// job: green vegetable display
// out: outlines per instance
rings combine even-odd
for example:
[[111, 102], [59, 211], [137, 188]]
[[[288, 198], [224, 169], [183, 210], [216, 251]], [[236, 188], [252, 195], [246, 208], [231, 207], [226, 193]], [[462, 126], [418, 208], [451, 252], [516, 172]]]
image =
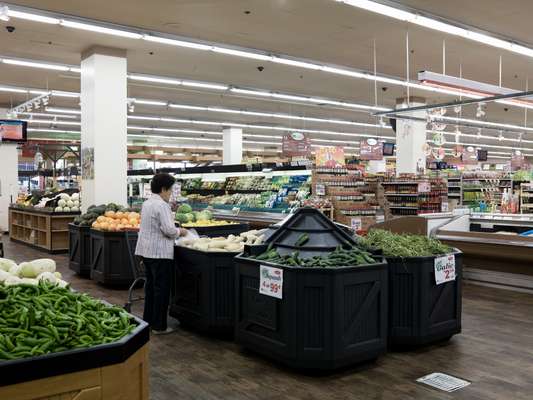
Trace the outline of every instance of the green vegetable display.
[[[313, 267], [332, 267], [355, 266], [365, 264], [372, 264], [377, 262], [369, 253], [354, 246], [347, 249], [338, 246], [334, 251], [324, 256], [315, 256], [308, 258], [300, 257], [298, 251], [283, 256], [279, 254], [277, 250], [271, 248], [259, 255], [250, 257], [260, 261], [266, 261], [288, 266]], [[303, 235], [297, 240], [305, 243], [309, 238]]]
[[73, 349], [90, 347], [101, 344], [115, 342], [133, 331], [135, 327], [126, 312], [118, 307], [108, 306], [97, 300], [85, 294], [74, 292], [68, 289], [42, 281], [36, 286], [29, 285], [7, 286], [0, 285], [0, 360], [8, 360], [41, 355]]
[[396, 234], [385, 230], [377, 229], [371, 229], [366, 236], [359, 239], [359, 244], [366, 249], [377, 249], [382, 250], [385, 257], [410, 257], [429, 256], [445, 254], [452, 252], [452, 248], [435, 239], [420, 235], [408, 234]]

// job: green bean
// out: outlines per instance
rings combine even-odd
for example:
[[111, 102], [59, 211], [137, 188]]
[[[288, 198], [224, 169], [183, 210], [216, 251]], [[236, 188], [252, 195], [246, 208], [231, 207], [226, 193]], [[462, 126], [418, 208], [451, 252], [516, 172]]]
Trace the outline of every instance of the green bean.
[[135, 326], [131, 321], [127, 313], [117, 307], [108, 306], [84, 294], [71, 291], [67, 288], [63, 288], [41, 281], [38, 286], [27, 285], [6, 287], [0, 284], [0, 360], [9, 360], [24, 357], [35, 356], [77, 348], [85, 348], [105, 343], [115, 342], [131, 332]]

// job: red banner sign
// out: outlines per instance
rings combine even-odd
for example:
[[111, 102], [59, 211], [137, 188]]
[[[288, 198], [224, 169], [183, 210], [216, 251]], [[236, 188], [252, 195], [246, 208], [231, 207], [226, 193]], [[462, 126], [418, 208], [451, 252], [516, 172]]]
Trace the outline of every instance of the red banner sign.
[[360, 142], [360, 160], [383, 160], [383, 142], [379, 141], [375, 139], [368, 139]]
[[311, 147], [310, 139], [308, 138], [306, 134], [298, 132], [294, 132], [289, 134], [284, 135], [282, 139], [282, 152], [283, 156], [288, 157], [297, 157], [308, 156], [310, 155]]

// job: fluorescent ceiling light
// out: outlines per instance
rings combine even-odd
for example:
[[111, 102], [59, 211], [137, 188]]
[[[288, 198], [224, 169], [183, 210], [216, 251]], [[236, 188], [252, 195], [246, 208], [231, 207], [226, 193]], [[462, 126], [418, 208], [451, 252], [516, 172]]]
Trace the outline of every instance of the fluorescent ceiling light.
[[0, 86], [0, 91], [4, 92], [21, 93], [28, 93], [28, 91], [27, 89], [23, 89], [15, 88], [4, 86]]
[[168, 103], [167, 102], [152, 100], [134, 99], [134, 103], [137, 104], [147, 105], [160, 106], [167, 106]]
[[8, 10], [8, 13], [9, 17], [10, 17], [38, 22], [50, 24], [59, 24], [60, 20], [58, 19], [36, 14], [12, 10]]
[[275, 56], [273, 57], [272, 57], [271, 61], [275, 63], [288, 65], [298, 67], [315, 70], [319, 70], [323, 68], [323, 66], [321, 65], [316, 64], [308, 62], [292, 59], [281, 57]]
[[193, 81], [189, 81], [183, 80], [182, 83], [183, 86], [194, 87], [195, 87], [218, 90], [226, 90], [230, 87], [228, 85], [216, 84], [206, 83]]
[[182, 85], [182, 80], [178, 79], [166, 78], [146, 75], [136, 74], [128, 74], [128, 78], [132, 80], [150, 82], [157, 83], [161, 83], [173, 85]]
[[228, 48], [216, 46], [213, 46], [210, 50], [216, 53], [237, 56], [247, 58], [264, 61], [272, 61], [272, 56], [267, 55], [263, 54], [245, 51]]
[[335, 0], [343, 3], [406, 22], [412, 23], [421, 26], [474, 41], [494, 47], [503, 49], [530, 57], [533, 57], [533, 49], [514, 43], [510, 41], [497, 38], [489, 34], [478, 32], [458, 26], [460, 24], [450, 21], [451, 22], [440, 20], [432, 17], [420, 15], [417, 10], [417, 13], [406, 11], [390, 6], [367, 0]]
[[54, 129], [34, 128], [28, 128], [27, 131], [30, 132], [36, 132], [55, 133], [75, 134], [80, 134], [80, 131], [76, 131], [62, 130]]
[[158, 43], [171, 45], [175, 46], [188, 48], [200, 50], [211, 50], [212, 46], [191, 42], [168, 38], [151, 35], [145, 35], [141, 37], [145, 40]]
[[26, 121], [29, 123], [39, 123], [55, 125], [64, 125], [81, 126], [81, 122], [75, 121], [70, 121], [50, 120], [30, 119], [25, 119], [22, 121]]
[[[49, 93], [53, 96], [62, 97], [75, 98], [79, 98], [80, 96], [80, 94], [79, 93], [63, 91], [53, 90]], [[31, 93], [33, 92], [31, 91], [30, 91]], [[43, 92], [46, 93], [48, 92]]]
[[79, 115], [81, 114], [81, 110], [65, 108], [57, 107], [47, 107], [44, 109], [48, 112], [52, 112], [68, 114], [75, 114]]
[[169, 108], [182, 109], [192, 110], [207, 111], [208, 109], [208, 107], [197, 106], [185, 105], [169, 103], [168, 106]]
[[141, 39], [143, 36], [140, 34], [123, 30], [109, 28], [93, 24], [84, 23], [66, 20], [61, 20], [59, 25], [71, 28], [89, 31], [105, 34], [123, 37], [133, 39]]
[[69, 67], [64, 66], [45, 63], [33, 62], [14, 59], [2, 59], [3, 64], [9, 64], [13, 65], [31, 67], [45, 69], [61, 71], [68, 71]]
[[434, 120], [439, 120], [455, 122], [455, 121], [490, 127], [507, 129], [512, 129], [529, 131], [533, 131], [533, 128], [522, 126], [509, 124], [499, 123], [488, 121], [480, 120], [465, 118], [445, 116], [437, 116]]
[[[55, 118], [59, 117], [61, 118], [74, 119], [77, 117], [73, 115], [68, 115], [52, 114], [37, 112], [19, 112], [16, 114], [23, 115], [28, 115], [32, 117], [35, 116], [42, 117]], [[45, 110], [48, 111], [48, 109]]]

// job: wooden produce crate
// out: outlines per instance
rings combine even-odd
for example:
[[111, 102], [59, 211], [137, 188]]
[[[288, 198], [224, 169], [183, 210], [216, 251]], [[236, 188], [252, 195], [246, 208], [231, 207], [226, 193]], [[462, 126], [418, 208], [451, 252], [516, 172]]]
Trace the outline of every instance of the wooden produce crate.
[[76, 216], [80, 215], [80, 212], [56, 212], [34, 209], [24, 209], [16, 207], [9, 207], [9, 222], [10, 240], [26, 244], [32, 247], [52, 253], [60, 253], [69, 251], [69, 231], [68, 224], [72, 222]]
[[99, 400], [103, 399], [110, 400], [149, 400], [149, 388], [148, 375], [149, 371], [148, 356], [148, 343], [132, 355], [124, 362], [99, 368], [95, 368], [6, 386], [0, 387], [0, 399], [13, 400]]

